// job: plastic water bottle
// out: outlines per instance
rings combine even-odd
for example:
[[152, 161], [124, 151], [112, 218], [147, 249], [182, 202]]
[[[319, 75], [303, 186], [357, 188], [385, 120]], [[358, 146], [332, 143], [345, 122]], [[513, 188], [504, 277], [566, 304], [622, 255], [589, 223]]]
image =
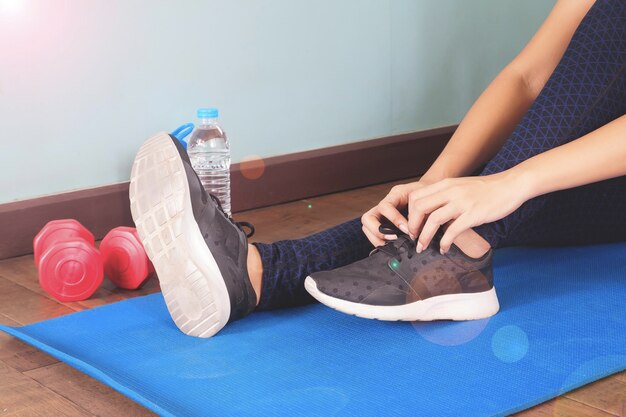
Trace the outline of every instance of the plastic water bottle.
[[220, 200], [223, 209], [229, 216], [231, 213], [230, 182], [230, 147], [226, 134], [217, 122], [218, 114], [218, 109], [212, 108], [202, 108], [197, 110], [198, 124], [193, 131], [187, 145], [187, 151], [192, 165], [207, 192], [213, 194]]

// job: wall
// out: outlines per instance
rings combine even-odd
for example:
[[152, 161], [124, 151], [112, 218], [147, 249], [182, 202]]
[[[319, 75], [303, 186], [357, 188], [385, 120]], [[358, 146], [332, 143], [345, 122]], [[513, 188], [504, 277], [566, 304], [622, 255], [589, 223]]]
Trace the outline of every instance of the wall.
[[193, 118], [198, 106], [218, 106], [232, 143], [233, 162], [252, 154], [264, 157], [457, 123], [482, 89], [521, 48], [543, 20], [553, 3], [545, 0], [297, 0], [185, 0], [0, 0], [0, 202], [128, 180], [133, 154], [144, 139], [156, 131], [169, 130]]

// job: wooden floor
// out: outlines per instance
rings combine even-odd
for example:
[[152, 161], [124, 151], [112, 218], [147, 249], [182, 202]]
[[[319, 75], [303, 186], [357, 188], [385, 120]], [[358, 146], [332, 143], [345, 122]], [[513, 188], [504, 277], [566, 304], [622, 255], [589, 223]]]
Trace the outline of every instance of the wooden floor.
[[[0, 332], [0, 416], [148, 416], [152, 413], [108, 387], [28, 345]], [[158, 291], [158, 284], [155, 278], [139, 291], [118, 290], [108, 280], [90, 300], [62, 304], [47, 296], [39, 287], [32, 255], [0, 261], [0, 324], [23, 325], [117, 301]], [[386, 184], [242, 213], [234, 217], [252, 222], [257, 228], [256, 240], [267, 241], [301, 237], [360, 215], [383, 197], [391, 185]], [[518, 414], [524, 417], [556, 417], [571, 416], [590, 417], [613, 416], [626, 417], [626, 371], [582, 388]]]

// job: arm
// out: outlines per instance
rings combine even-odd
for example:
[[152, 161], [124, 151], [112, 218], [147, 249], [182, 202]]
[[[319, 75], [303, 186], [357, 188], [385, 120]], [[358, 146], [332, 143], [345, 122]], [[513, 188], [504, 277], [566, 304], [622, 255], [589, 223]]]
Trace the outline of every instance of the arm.
[[540, 28], [520, 54], [509, 64], [501, 72], [480, 96], [468, 112], [445, 148], [423, 178], [427, 184], [446, 178], [470, 175], [474, 170], [493, 157], [502, 146], [524, 114], [534, 101], [561, 58], [575, 30], [595, 0], [559, 0]]
[[560, 190], [571, 188], [620, 176], [626, 175], [626, 140], [624, 132], [626, 132], [626, 114], [608, 124], [576, 140], [537, 155], [509, 169], [509, 175], [522, 192], [524, 201], [540, 195]]
[[440, 155], [427, 172], [417, 182], [395, 186], [381, 202], [363, 215], [362, 220], [364, 233], [374, 245], [383, 245], [386, 238], [390, 239], [395, 236], [384, 237], [378, 230], [380, 219], [383, 215], [405, 232], [409, 233], [407, 220], [397, 209], [408, 205], [408, 197], [411, 192], [443, 179], [468, 175], [498, 152], [516, 125], [538, 95], [561, 58], [576, 28], [595, 0], [559, 0], [543, 24], [528, 44], [521, 52], [493, 81], [473, 105]]
[[411, 193], [411, 214], [419, 217], [418, 221], [428, 215], [418, 239], [424, 248], [428, 245], [437, 229], [442, 225], [451, 221], [439, 244], [444, 252], [448, 250], [452, 242], [462, 233], [469, 228], [501, 219], [515, 210], [526, 201], [539, 195], [626, 175], [626, 142], [624, 133], [626, 129], [626, 114], [608, 124], [578, 139], [537, 155], [505, 171], [491, 175], [476, 177], [452, 178], [433, 183]]

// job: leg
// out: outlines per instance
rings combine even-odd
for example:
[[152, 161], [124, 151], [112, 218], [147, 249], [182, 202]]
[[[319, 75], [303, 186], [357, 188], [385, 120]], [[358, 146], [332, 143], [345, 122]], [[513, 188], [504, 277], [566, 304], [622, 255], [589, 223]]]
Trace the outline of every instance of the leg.
[[[131, 175], [130, 193], [131, 211], [138, 233], [157, 274], [166, 305], [174, 322], [181, 331], [192, 336], [209, 337], [215, 334], [227, 323], [246, 316], [259, 304], [255, 283], [248, 273], [256, 273], [263, 266], [263, 286], [260, 309], [301, 304], [310, 300], [304, 289], [303, 281], [309, 273], [338, 267], [366, 257], [372, 248], [361, 229], [361, 222], [358, 218], [303, 239], [250, 246], [247, 241], [251, 234], [245, 233], [243, 224], [236, 222], [224, 212], [217, 197], [207, 193], [192, 166], [188, 155], [178, 140], [165, 133], [159, 133], [145, 142], [136, 155]], [[255, 265], [248, 256], [249, 249], [262, 260]]]
[[541, 208], [529, 217], [518, 223], [513, 234], [502, 242], [507, 245], [523, 245], [530, 244], [553, 245], [578, 245], [626, 241], [626, 220], [623, 215], [626, 211], [626, 177], [624, 176], [550, 194], [542, 203]]
[[[496, 313], [499, 307], [492, 279], [492, 249], [478, 259], [471, 258], [455, 249], [455, 245], [443, 256], [430, 247], [416, 255], [410, 242], [401, 236], [393, 246], [385, 246], [366, 259], [333, 271], [315, 273], [305, 281], [305, 287], [321, 302], [340, 311], [364, 317], [386, 320], [425, 320], [444, 319], [461, 320], [485, 318]], [[487, 165], [480, 175], [487, 175], [505, 170], [532, 156], [580, 137], [626, 113], [626, 89], [624, 71], [626, 64], [626, 6], [621, 2], [598, 0], [578, 27], [562, 59], [539, 96], [501, 151]], [[602, 183], [540, 197], [529, 201], [505, 219], [467, 231], [467, 239], [471, 242], [483, 238], [493, 247], [503, 246], [525, 238], [533, 243], [576, 238], [589, 241], [590, 237], [606, 240], [616, 237], [610, 234], [612, 224], [621, 220], [620, 229], [626, 232], [626, 224], [620, 217], [626, 207], [626, 197], [620, 198], [614, 194], [623, 195], [626, 181], [621, 178]], [[576, 204], [576, 198], [586, 198], [585, 204]], [[589, 221], [590, 211], [596, 209], [595, 217]], [[602, 204], [601, 214], [593, 204]], [[609, 204], [617, 204], [621, 210], [617, 211]]]
[[[259, 243], [253, 244], [258, 250], [263, 268], [258, 309], [262, 310], [305, 304], [314, 301], [305, 289], [303, 283], [306, 277], [314, 272], [328, 270], [346, 265], [366, 257], [373, 248], [362, 231], [360, 217], [301, 239], [279, 241], [271, 244]], [[254, 285], [255, 278], [251, 277]]]
[[131, 213], [143, 245], [155, 268], [166, 305], [175, 324], [185, 334], [201, 337], [210, 337], [220, 330], [226, 323], [243, 317], [253, 310], [256, 304], [256, 298], [247, 274], [247, 237], [242, 227], [225, 214], [216, 197], [207, 194], [192, 166], [187, 153], [178, 140], [165, 133], [159, 133], [146, 141], [136, 155], [131, 175], [130, 192]]
[[[533, 156], [576, 139], [604, 125], [626, 113], [626, 7], [623, 3], [598, 0], [577, 29], [562, 59], [535, 102], [498, 154], [489, 162], [480, 175], [488, 175], [506, 170]], [[625, 186], [626, 178], [619, 178], [540, 196], [528, 201], [517, 210], [501, 220], [477, 227], [475, 231], [495, 247], [525, 244], [566, 244], [615, 240], [626, 236], [624, 222], [618, 220], [626, 208]]]

